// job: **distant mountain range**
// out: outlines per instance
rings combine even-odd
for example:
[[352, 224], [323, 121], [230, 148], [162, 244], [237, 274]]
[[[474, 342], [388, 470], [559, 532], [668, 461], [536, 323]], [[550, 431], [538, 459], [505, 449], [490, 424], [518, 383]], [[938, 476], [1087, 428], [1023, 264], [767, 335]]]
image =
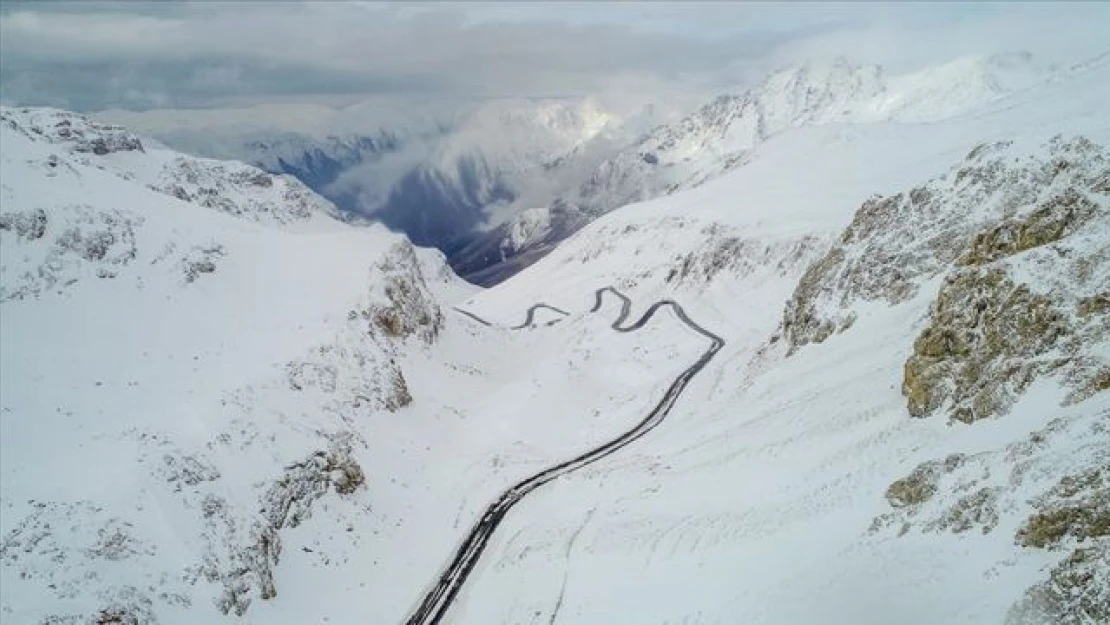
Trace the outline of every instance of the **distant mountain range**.
[[[480, 284], [491, 284], [519, 270], [576, 229], [613, 208], [695, 187], [745, 163], [750, 149], [771, 137], [800, 126], [880, 122], [929, 123], [976, 111], [1052, 76], [1029, 55], [1021, 53], [968, 58], [902, 75], [888, 75], [881, 67], [842, 60], [784, 68], [739, 94], [720, 95], [683, 117], [684, 106], [652, 103], [619, 110], [593, 98], [553, 100], [500, 100], [482, 103], [445, 115], [427, 113], [380, 124], [373, 112], [352, 107], [339, 112], [325, 107], [297, 109], [300, 118], [312, 120], [282, 130], [266, 129], [261, 112], [253, 123], [215, 125], [217, 112], [104, 113], [105, 118], [126, 123], [179, 149], [222, 158], [237, 158], [272, 172], [292, 174], [352, 215], [374, 219], [408, 235], [417, 244], [439, 247], [459, 274]], [[226, 119], [238, 120], [248, 114], [240, 110]]]

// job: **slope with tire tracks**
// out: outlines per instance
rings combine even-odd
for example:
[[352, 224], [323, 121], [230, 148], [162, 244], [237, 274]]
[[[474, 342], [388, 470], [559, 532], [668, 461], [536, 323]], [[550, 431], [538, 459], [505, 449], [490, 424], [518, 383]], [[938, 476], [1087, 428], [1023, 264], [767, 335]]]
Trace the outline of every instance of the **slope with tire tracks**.
[[[657, 405], [634, 427], [618, 437], [575, 457], [544, 470], [512, 486], [490, 505], [458, 548], [450, 562], [423, 600], [406, 621], [406, 625], [436, 625], [440, 623], [483, 553], [493, 533], [512, 507], [530, 493], [547, 483], [603, 459], [637, 440], [658, 426], [666, 417], [687, 385], [709, 362], [726, 343], [723, 339], [693, 321], [678, 303], [670, 299], [657, 301], [635, 322], [627, 326], [623, 325], [630, 315], [631, 305], [630, 299], [611, 286], [598, 289], [595, 293], [595, 302], [590, 312], [599, 312], [603, 302], [603, 295], [608, 292], [622, 301], [620, 314], [610, 327], [617, 332], [633, 332], [644, 327], [661, 308], [669, 307], [686, 326], [710, 340], [710, 345], [697, 361], [678, 375]], [[537, 308], [546, 308], [565, 315], [564, 311], [540, 302], [529, 308], [525, 322], [510, 329], [520, 329], [531, 325]], [[456, 308], [455, 310], [488, 327], [493, 324], [472, 313]]]

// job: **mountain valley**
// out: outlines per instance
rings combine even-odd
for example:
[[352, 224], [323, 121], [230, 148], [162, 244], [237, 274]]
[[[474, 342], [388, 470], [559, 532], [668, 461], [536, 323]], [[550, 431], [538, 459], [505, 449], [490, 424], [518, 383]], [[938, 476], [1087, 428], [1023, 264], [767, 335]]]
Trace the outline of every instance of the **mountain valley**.
[[698, 625], [832, 623], [1087, 625], [1110, 622], [1110, 115], [1110, 56], [1050, 72], [1021, 54], [965, 59], [900, 77], [845, 61], [783, 69], [738, 95], [722, 95], [700, 107], [609, 107], [598, 101], [494, 102], [446, 123], [432, 115], [392, 129], [265, 129], [217, 140], [152, 114], [84, 115], [50, 108], [0, 107], [0, 619], [25, 624], [341, 623], [480, 624], [630, 623]]

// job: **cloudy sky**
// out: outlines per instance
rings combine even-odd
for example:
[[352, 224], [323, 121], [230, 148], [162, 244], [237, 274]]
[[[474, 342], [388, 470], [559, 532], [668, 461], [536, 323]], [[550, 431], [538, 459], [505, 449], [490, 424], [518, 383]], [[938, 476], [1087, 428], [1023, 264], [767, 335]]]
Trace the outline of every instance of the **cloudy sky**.
[[0, 3], [0, 98], [4, 103], [50, 105], [86, 111], [120, 108], [210, 107], [288, 101], [335, 103], [382, 95], [446, 101], [456, 98], [560, 96], [624, 90], [680, 89], [705, 90], [734, 87], [777, 65], [838, 55], [882, 64], [895, 71], [964, 55], [1026, 49], [1047, 62], [1075, 62], [1110, 49], [1110, 3], [860, 4], [663, 3], [651, 2], [401, 4], [350, 2], [132, 2], [7, 2]]

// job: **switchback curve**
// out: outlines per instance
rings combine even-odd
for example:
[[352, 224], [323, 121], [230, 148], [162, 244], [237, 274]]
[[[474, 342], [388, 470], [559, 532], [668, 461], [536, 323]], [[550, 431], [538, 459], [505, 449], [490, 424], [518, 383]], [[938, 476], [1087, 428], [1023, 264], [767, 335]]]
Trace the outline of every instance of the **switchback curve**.
[[[610, 285], [595, 291], [595, 303], [590, 312], [597, 312], [601, 308], [603, 295], [608, 291], [622, 300], [620, 316], [610, 325], [617, 332], [632, 332], [642, 328], [662, 307], [670, 307], [681, 321], [690, 328], [710, 340], [710, 345], [697, 361], [678, 375], [662, 398], [643, 420], [622, 435], [573, 458], [553, 466], [519, 482], [502, 493], [498, 499], [487, 507], [486, 511], [457, 549], [454, 556], [435, 584], [426, 594], [423, 600], [406, 621], [406, 625], [439, 625], [478, 561], [493, 533], [512, 507], [532, 491], [557, 478], [587, 466], [620, 450], [657, 427], [666, 417], [687, 385], [709, 362], [725, 344], [725, 340], [694, 322], [677, 302], [668, 299], [655, 302], [639, 319], [627, 326], [622, 325], [630, 315], [631, 303], [629, 299]], [[536, 308], [545, 307], [567, 315], [562, 310], [540, 303], [532, 306], [528, 311], [525, 323], [512, 329], [520, 329], [531, 324]], [[456, 308], [457, 311], [490, 327], [489, 322], [471, 313]]]
[[[551, 310], [564, 316], [568, 316], [568, 313], [556, 307], [543, 303], [538, 303], [531, 306], [527, 311], [525, 320], [520, 324], [509, 329], [522, 329], [532, 325], [534, 321], [534, 317], [536, 310], [543, 308]], [[548, 323], [554, 323], [554, 321]]]

